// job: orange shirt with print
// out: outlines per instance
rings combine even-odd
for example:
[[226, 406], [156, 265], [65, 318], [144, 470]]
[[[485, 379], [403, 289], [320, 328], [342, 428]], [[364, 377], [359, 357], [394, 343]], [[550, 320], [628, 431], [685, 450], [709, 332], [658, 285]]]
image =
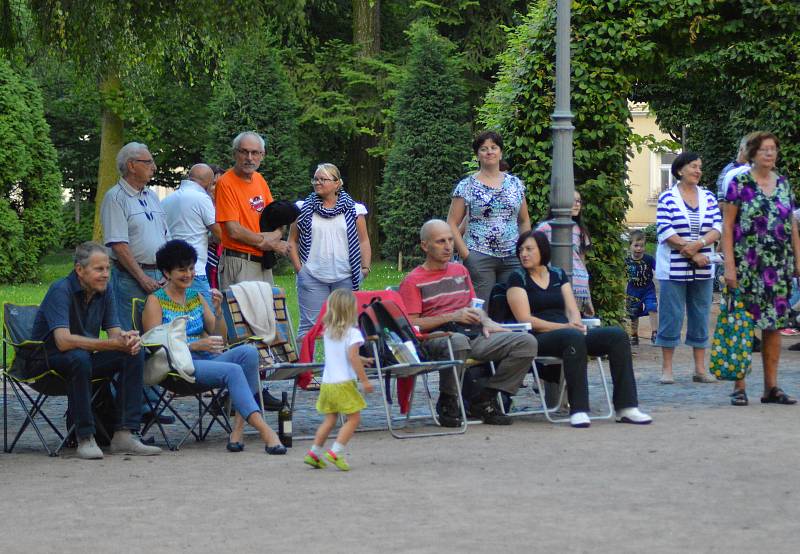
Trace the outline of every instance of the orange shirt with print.
[[258, 173], [253, 173], [251, 181], [246, 181], [236, 175], [233, 169], [229, 169], [218, 180], [215, 193], [216, 207], [216, 221], [222, 226], [222, 244], [225, 248], [261, 256], [264, 252], [255, 247], [232, 239], [227, 231], [224, 222], [229, 221], [236, 221], [245, 228], [256, 233], [260, 232], [260, 215], [264, 208], [274, 201], [265, 178]]

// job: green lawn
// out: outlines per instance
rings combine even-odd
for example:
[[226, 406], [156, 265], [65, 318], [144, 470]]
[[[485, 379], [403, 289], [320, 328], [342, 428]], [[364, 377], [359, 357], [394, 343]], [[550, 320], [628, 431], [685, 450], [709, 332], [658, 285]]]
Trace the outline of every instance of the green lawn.
[[[42, 261], [41, 281], [12, 285], [0, 285], [0, 301], [18, 304], [39, 304], [46, 293], [50, 283], [68, 274], [72, 268], [71, 251], [63, 251], [47, 255]], [[398, 285], [405, 274], [397, 271], [395, 266], [387, 262], [375, 262], [372, 267], [372, 271], [362, 287], [366, 290], [381, 290], [391, 285]], [[275, 276], [276, 284], [285, 290], [289, 299], [289, 307], [294, 323], [298, 322], [298, 314], [295, 277], [290, 271]]]

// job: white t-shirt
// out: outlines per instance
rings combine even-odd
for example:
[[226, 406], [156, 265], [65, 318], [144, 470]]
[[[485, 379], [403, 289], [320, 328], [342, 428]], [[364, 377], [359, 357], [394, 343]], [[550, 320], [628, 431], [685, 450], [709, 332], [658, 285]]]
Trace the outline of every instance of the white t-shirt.
[[165, 198], [162, 204], [172, 239], [181, 239], [193, 246], [197, 252], [197, 261], [195, 265], [195, 271], [197, 276], [206, 276], [205, 268], [207, 260], [208, 244], [208, 227], [215, 223], [215, 210], [212, 200], [205, 190], [196, 182], [189, 180], [183, 180], [177, 190]]
[[324, 346], [325, 362], [322, 379], [322, 383], [337, 383], [355, 380], [357, 376], [349, 361], [347, 353], [351, 346], [356, 344], [360, 345], [365, 343], [360, 331], [356, 328], [352, 326], [341, 340], [333, 340], [326, 331], [324, 335]]
[[[311, 231], [312, 235], [311, 248], [305, 265], [308, 272], [316, 279], [325, 283], [332, 283], [351, 278], [352, 274], [349, 259], [349, 251], [347, 237], [347, 226], [344, 213], [332, 218], [325, 218], [315, 213], [312, 217]], [[355, 203], [356, 217], [368, 214], [366, 207], [360, 203]], [[305, 201], [299, 201], [295, 204], [301, 209]]]

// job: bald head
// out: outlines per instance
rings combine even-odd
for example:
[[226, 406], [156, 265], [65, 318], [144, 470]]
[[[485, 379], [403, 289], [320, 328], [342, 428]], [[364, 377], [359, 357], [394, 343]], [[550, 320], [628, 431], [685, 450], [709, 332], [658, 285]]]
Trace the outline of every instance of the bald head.
[[214, 177], [214, 173], [212, 169], [208, 164], [200, 163], [192, 166], [187, 176], [187, 178], [197, 183], [207, 190], [213, 182]]
[[440, 219], [431, 219], [423, 224], [420, 230], [420, 240], [424, 242], [430, 240], [433, 235], [443, 231], [449, 231], [450, 229], [449, 225], [444, 221]]

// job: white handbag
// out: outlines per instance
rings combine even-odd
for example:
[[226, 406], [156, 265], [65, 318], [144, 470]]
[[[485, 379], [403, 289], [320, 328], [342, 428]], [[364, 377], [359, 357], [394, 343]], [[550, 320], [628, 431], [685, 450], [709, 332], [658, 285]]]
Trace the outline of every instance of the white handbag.
[[188, 318], [184, 316], [179, 316], [170, 322], [159, 325], [146, 332], [141, 338], [142, 344], [147, 347], [162, 346], [149, 354], [145, 362], [144, 373], [144, 385], [156, 385], [165, 378], [171, 369], [176, 371], [185, 380], [191, 383], [195, 383], [193, 361], [187, 340], [186, 329]]

